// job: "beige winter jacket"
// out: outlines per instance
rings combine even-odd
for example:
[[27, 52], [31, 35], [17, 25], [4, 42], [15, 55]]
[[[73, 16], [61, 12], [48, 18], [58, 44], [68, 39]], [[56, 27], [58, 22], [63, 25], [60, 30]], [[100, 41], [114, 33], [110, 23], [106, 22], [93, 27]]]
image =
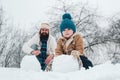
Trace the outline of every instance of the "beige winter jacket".
[[71, 37], [71, 38], [67, 40], [64, 38], [63, 37], [58, 40], [57, 45], [57, 49], [56, 47], [55, 52], [56, 56], [59, 55], [63, 54], [67, 54], [70, 55], [72, 50], [76, 50], [80, 52], [80, 55], [84, 55], [84, 45], [83, 40], [80, 34], [81, 33], [74, 33]]
[[[22, 50], [26, 53], [30, 54], [34, 49], [31, 48], [32, 45], [36, 44], [37, 45], [39, 50], [41, 49], [41, 48], [40, 44], [41, 46], [40, 41], [39, 33], [36, 34], [36, 35], [32, 37], [29, 41], [24, 44]], [[56, 43], [55, 38], [51, 35], [50, 34], [47, 42], [47, 54], [55, 54]]]

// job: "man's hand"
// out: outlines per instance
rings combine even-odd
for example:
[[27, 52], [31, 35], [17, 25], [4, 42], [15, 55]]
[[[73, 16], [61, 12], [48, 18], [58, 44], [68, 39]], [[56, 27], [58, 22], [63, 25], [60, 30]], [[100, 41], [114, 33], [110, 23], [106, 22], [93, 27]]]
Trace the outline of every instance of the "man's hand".
[[36, 55], [36, 56], [40, 54], [40, 51], [38, 50], [30, 52], [34, 55]]
[[55, 54], [51, 54], [46, 58], [45, 63], [47, 64], [53, 59], [54, 55]]

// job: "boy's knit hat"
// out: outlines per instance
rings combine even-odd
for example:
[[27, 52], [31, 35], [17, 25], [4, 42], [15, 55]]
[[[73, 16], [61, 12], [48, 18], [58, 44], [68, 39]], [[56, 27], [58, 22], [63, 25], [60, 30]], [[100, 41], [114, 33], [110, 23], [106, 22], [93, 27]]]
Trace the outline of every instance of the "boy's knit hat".
[[62, 21], [60, 25], [60, 32], [62, 33], [63, 30], [68, 29], [72, 29], [74, 33], [75, 31], [76, 33], [76, 27], [74, 23], [71, 19], [72, 19], [71, 15], [69, 13], [65, 13], [62, 17]]

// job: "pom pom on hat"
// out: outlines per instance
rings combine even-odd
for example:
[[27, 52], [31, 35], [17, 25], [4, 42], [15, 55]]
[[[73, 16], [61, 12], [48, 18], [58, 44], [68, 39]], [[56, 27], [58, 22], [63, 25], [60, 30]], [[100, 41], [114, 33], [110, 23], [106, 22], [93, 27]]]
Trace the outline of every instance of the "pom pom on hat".
[[76, 32], [76, 27], [74, 23], [71, 19], [72, 19], [71, 15], [69, 13], [65, 13], [64, 15], [63, 13], [62, 20], [62, 21], [60, 25], [60, 32], [63, 33], [61, 32], [68, 28], [69, 29], [73, 30], [73, 32]]
[[71, 21], [72, 18], [70, 14], [68, 13], [67, 13], [63, 15], [62, 18], [63, 19], [70, 19]]

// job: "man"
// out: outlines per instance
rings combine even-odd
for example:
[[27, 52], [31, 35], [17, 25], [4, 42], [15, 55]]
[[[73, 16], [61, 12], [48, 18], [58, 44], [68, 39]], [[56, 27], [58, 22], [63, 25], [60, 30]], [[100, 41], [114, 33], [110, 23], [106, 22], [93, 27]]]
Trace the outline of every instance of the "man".
[[53, 57], [55, 52], [56, 42], [53, 36], [49, 34], [50, 32], [50, 25], [47, 23], [42, 23], [41, 26], [39, 33], [37, 33], [34, 37], [24, 44], [23, 49], [24, 52], [30, 54], [35, 55], [40, 63], [42, 71], [43, 70], [44, 71], [46, 67], [49, 62]]

